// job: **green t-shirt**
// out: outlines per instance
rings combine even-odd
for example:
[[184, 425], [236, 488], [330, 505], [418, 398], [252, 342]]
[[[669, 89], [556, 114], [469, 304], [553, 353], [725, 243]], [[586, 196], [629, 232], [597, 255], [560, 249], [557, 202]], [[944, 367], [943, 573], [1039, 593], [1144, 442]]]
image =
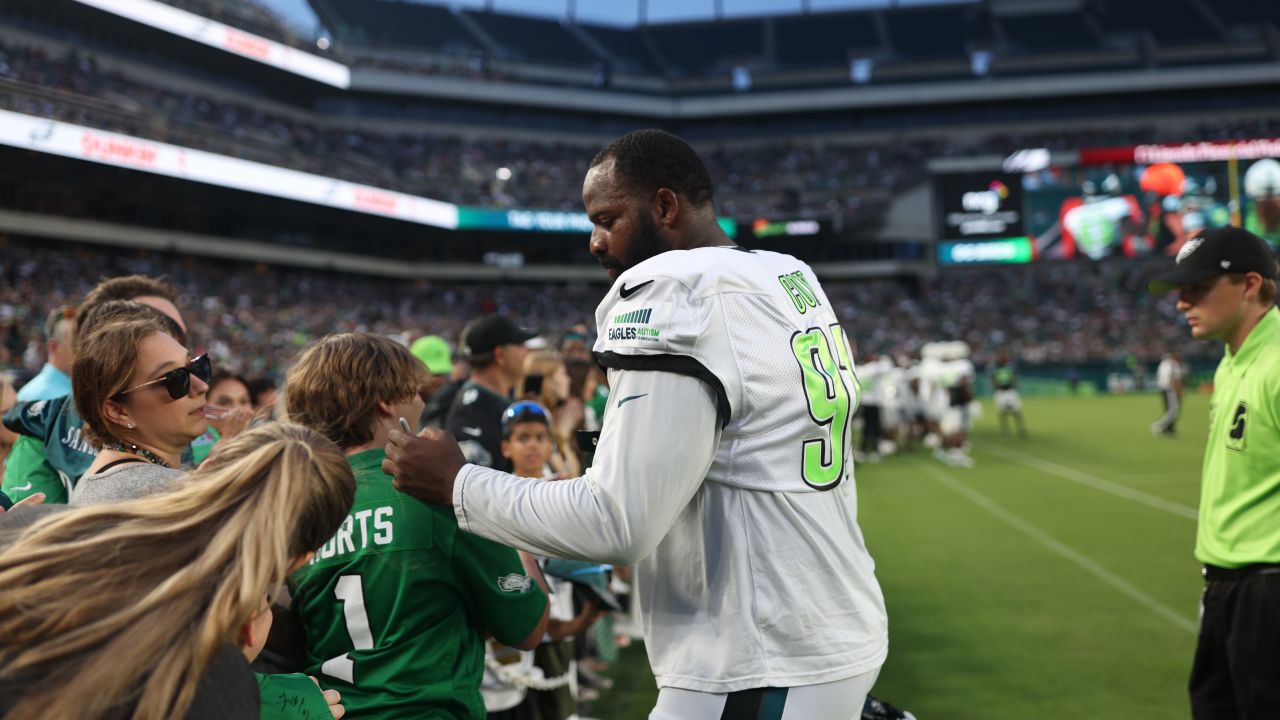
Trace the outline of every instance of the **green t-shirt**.
[[220, 433], [210, 424], [206, 432], [192, 441], [190, 445], [191, 459], [192, 466], [199, 466], [210, 454], [214, 446], [220, 439]]
[[1280, 311], [1272, 307], [1252, 331], [1234, 355], [1228, 347], [1214, 376], [1214, 389], [1210, 405], [1209, 435], [1205, 453], [1195, 557], [1203, 563], [1229, 568], [1258, 563], [1280, 563], [1280, 441]]
[[1016, 382], [1016, 376], [1012, 368], [1006, 365], [997, 367], [993, 375], [993, 381], [997, 389], [1005, 390], [1014, 389]]
[[540, 621], [548, 598], [525, 572], [516, 551], [459, 530], [452, 508], [430, 506], [394, 489], [391, 478], [380, 470], [385, 451], [375, 448], [348, 457], [357, 481], [354, 506], [338, 533], [318, 551], [313, 562], [290, 577], [294, 606], [307, 633], [307, 673], [316, 676], [323, 686], [338, 690], [350, 716], [369, 718], [485, 718], [485, 708], [480, 692], [486, 631], [506, 645], [523, 641]]
[[0, 488], [10, 499], [16, 502], [36, 493], [43, 492], [46, 496], [44, 504], [64, 504], [68, 502], [69, 494], [68, 485], [45, 457], [45, 445], [38, 439], [23, 435], [16, 440], [5, 462], [3, 479]]

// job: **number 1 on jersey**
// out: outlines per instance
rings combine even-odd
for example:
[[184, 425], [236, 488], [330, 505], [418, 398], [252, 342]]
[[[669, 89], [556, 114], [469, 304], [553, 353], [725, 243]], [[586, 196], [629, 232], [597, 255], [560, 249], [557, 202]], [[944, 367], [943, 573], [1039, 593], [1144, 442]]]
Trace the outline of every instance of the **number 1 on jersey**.
[[845, 471], [852, 414], [858, 403], [858, 385], [853, 373], [850, 353], [842, 328], [833, 323], [830, 337], [820, 328], [812, 328], [792, 336], [792, 350], [800, 367], [810, 416], [820, 428], [825, 428], [824, 436], [804, 441], [802, 457], [802, 478], [809, 486], [823, 490], [834, 488], [840, 481]]
[[[338, 580], [334, 589], [334, 594], [343, 605], [343, 611], [346, 627], [355, 650], [371, 650], [374, 644], [365, 605], [361, 575], [342, 575]], [[321, 672], [326, 675], [354, 685], [354, 661], [348, 652], [323, 662]]]

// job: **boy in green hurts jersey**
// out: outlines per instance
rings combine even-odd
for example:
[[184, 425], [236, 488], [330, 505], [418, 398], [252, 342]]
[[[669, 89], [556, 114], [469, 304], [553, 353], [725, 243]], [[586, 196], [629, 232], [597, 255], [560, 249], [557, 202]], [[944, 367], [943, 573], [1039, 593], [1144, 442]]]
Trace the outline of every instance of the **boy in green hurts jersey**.
[[336, 535], [317, 552], [313, 561], [290, 576], [293, 606], [306, 632], [306, 671], [340, 692], [349, 718], [485, 718], [485, 707], [479, 691], [484, 665], [484, 638], [489, 634], [502, 643], [531, 651], [546, 632], [548, 602], [544, 590], [534, 581], [537, 566], [527, 567], [514, 550], [460, 531], [453, 511], [426, 505], [396, 490], [390, 477], [380, 471], [388, 431], [406, 417], [416, 424], [424, 406], [418, 392], [431, 381], [421, 362], [395, 341], [365, 333], [328, 336], [304, 353], [286, 379], [286, 411], [291, 420], [319, 430], [345, 450], [355, 473], [357, 488], [353, 510]]
[[1280, 311], [1275, 307], [1277, 266], [1275, 255], [1263, 239], [1235, 227], [1207, 229], [1186, 241], [1177, 254], [1176, 267], [1147, 284], [1154, 295], [1178, 290], [1178, 310], [1185, 316], [1194, 338], [1220, 340], [1227, 346], [1215, 374], [1202, 481], [1195, 556], [1204, 566], [1205, 583], [1199, 635], [1189, 686], [1194, 720], [1280, 717], [1280, 573]]

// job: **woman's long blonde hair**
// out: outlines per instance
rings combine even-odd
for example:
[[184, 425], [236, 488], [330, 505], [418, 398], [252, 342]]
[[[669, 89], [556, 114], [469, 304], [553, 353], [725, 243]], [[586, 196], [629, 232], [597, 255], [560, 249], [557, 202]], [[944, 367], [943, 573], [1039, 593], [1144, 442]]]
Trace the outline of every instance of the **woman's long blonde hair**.
[[150, 720], [182, 717], [190, 707], [200, 678], [216, 654], [259, 609], [264, 594], [284, 579], [292, 560], [318, 548], [334, 534], [353, 504], [353, 472], [339, 448], [317, 432], [289, 423], [269, 423], [236, 436], [204, 466], [182, 478], [171, 490], [134, 501], [75, 509], [41, 520], [0, 553], [0, 680], [11, 687], [28, 686], [7, 718], [17, 720], [58, 717], [97, 718], [133, 708], [132, 718]]

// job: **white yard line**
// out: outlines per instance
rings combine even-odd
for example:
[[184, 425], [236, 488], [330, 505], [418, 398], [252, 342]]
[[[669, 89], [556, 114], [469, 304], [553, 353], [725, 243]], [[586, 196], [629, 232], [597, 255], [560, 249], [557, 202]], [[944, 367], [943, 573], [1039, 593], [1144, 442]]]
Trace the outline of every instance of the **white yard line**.
[[1082, 471], [1034, 456], [1000, 445], [985, 445], [984, 450], [1002, 458], [1045, 472], [1066, 480], [1090, 487], [1176, 515], [1193, 520], [1198, 519], [1198, 512], [1195, 508], [1135, 489], [1125, 485], [1106, 480]]
[[1037, 542], [1052, 552], [1071, 562], [1176, 627], [1192, 634], [1197, 633], [1197, 624], [1185, 614], [1174, 611], [1135, 585], [1103, 567], [1088, 557], [1060, 542], [1043, 531], [952, 476], [940, 468], [925, 460], [915, 459], [918, 465], [941, 484]]

